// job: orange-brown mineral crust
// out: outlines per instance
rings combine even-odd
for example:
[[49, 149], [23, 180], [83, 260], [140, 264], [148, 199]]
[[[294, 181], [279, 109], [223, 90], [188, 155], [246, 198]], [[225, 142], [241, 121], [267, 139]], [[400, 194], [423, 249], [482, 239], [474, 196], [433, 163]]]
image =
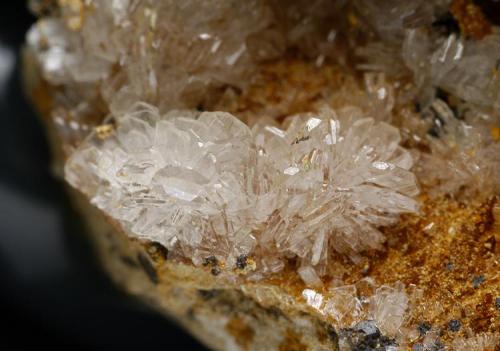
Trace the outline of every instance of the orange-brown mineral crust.
[[284, 339], [280, 345], [278, 351], [301, 351], [306, 349], [305, 345], [301, 343], [300, 338], [297, 334], [290, 330], [288, 330], [286, 334]]
[[[415, 216], [407, 216], [396, 226], [385, 231], [388, 238], [388, 249], [386, 253], [371, 260], [369, 273], [379, 282], [389, 283], [399, 280], [407, 284], [414, 284], [423, 291], [424, 295], [416, 309], [415, 318], [440, 328], [444, 331], [443, 340], [450, 340], [458, 336], [465, 336], [471, 330], [475, 333], [499, 331], [499, 309], [494, 300], [500, 295], [499, 264], [498, 259], [499, 247], [497, 243], [499, 236], [498, 230], [494, 225], [492, 210], [498, 199], [492, 199], [482, 204], [466, 203], [444, 198], [433, 200], [424, 198], [421, 215]], [[457, 332], [449, 325], [454, 320], [459, 320], [461, 327]]]
[[247, 350], [251, 344], [253, 340], [254, 336], [254, 330], [249, 326], [245, 322], [245, 321], [240, 318], [232, 318], [225, 326], [226, 330], [234, 337], [237, 343], [241, 346], [243, 350]]
[[491, 25], [479, 6], [478, 6], [471, 0], [454, 0], [450, 7], [450, 11], [457, 21], [463, 34], [476, 39], [481, 39], [492, 32]]
[[311, 106], [324, 98], [325, 91], [340, 90], [349, 76], [343, 72], [341, 67], [326, 64], [319, 67], [297, 59], [289, 58], [285, 60], [263, 65], [260, 74], [244, 93], [236, 100], [231, 100], [234, 106], [228, 106], [232, 112], [246, 116], [250, 113], [258, 115], [264, 111], [273, 115], [269, 116], [278, 119], [294, 114], [310, 111]]
[[[447, 343], [458, 337], [465, 337], [476, 334], [497, 332], [500, 328], [499, 310], [500, 284], [498, 255], [500, 251], [498, 243], [500, 232], [499, 218], [493, 217], [493, 208], [499, 205], [498, 198], [492, 198], [483, 203], [463, 202], [448, 198], [433, 199], [422, 196], [423, 206], [419, 215], [408, 215], [403, 217], [399, 224], [383, 230], [388, 239], [385, 252], [371, 252], [359, 265], [352, 265], [343, 257], [338, 257], [332, 260], [332, 265], [337, 265], [345, 284], [354, 284], [367, 275], [376, 280], [377, 284], [392, 284], [400, 280], [408, 286], [414, 285], [423, 292], [423, 296], [414, 302], [411, 318], [405, 323], [409, 326], [423, 324], [440, 331], [440, 339]], [[305, 287], [298, 276], [292, 260], [283, 274], [271, 280], [298, 296]], [[332, 276], [324, 279], [325, 287], [332, 283]], [[417, 342], [421, 335], [412, 341]]]

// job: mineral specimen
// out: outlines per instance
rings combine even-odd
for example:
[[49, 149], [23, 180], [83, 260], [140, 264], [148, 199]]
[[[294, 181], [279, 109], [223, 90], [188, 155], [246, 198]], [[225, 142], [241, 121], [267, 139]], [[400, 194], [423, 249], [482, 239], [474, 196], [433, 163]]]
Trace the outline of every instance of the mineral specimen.
[[93, 0], [30, 1], [31, 8], [42, 18], [29, 30], [25, 55], [28, 91], [46, 120], [61, 175], [87, 199], [73, 193], [76, 205], [84, 212], [101, 257], [113, 277], [131, 291], [155, 302], [211, 348], [253, 350], [495, 350], [499, 343], [498, 326], [498, 255], [500, 175], [500, 30], [482, 1], [462, 0], [407, 1], [345, 0], [288, 1], [276, 0], [227, 1]]

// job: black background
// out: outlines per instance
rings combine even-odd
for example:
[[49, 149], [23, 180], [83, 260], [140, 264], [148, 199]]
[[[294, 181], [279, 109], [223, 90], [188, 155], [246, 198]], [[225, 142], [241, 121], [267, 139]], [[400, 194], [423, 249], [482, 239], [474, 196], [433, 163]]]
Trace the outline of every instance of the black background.
[[19, 71], [18, 55], [26, 31], [35, 19], [26, 10], [24, 1], [10, 0], [0, 6], [0, 246], [0, 350], [21, 350], [70, 348], [74, 350], [138, 350], [156, 348], [167, 350], [205, 350], [201, 346], [173, 324], [133, 298], [124, 294], [115, 287], [97, 265], [83, 233], [77, 216], [71, 210], [61, 184], [50, 173], [50, 157], [42, 127], [23, 94]]

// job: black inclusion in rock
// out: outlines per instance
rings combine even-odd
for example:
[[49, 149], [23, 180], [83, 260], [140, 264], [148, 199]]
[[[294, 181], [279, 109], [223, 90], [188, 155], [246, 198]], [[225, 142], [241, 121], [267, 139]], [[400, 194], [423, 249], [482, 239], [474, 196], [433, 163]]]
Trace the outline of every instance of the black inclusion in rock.
[[436, 89], [436, 98], [440, 99], [447, 103], [449, 102], [449, 93], [447, 92], [443, 89], [439, 87], [437, 88]]
[[453, 263], [449, 262], [445, 265], [446, 270], [449, 271], [453, 271], [454, 269], [455, 268]]
[[236, 267], [239, 269], [243, 269], [247, 266], [247, 262], [248, 258], [247, 255], [240, 255], [237, 259], [236, 263]]
[[485, 277], [482, 275], [478, 275], [480, 276], [474, 276], [472, 280], [472, 284], [474, 288], [478, 288], [485, 280]]
[[334, 327], [330, 325], [329, 324], [326, 328], [327, 334], [331, 342], [338, 346], [339, 338], [339, 336]]
[[427, 132], [428, 132], [428, 134], [438, 139], [443, 131], [443, 128], [445, 124], [445, 122], [440, 116], [435, 113], [432, 113], [432, 112], [428, 115], [432, 117], [432, 125]]
[[212, 299], [220, 295], [220, 290], [210, 289], [212, 290], [198, 290], [199, 295], [203, 298], [203, 299], [208, 300]]
[[203, 261], [203, 265], [205, 266], [212, 265], [217, 265], [218, 261], [216, 257], [212, 255], [213, 256], [206, 257]]
[[431, 325], [429, 323], [425, 322], [421, 322], [417, 325], [417, 329], [420, 335], [422, 336], [426, 334], [431, 328]]
[[456, 319], [453, 319], [449, 321], [448, 325], [448, 329], [451, 331], [455, 332], [459, 331], [461, 326], [461, 322], [460, 321]]
[[395, 340], [386, 336], [382, 335], [374, 321], [362, 321], [352, 328], [343, 329], [339, 336], [341, 345], [348, 345], [349, 348], [354, 351], [383, 351], [391, 347], [397, 346]]
[[440, 136], [440, 131], [438, 127], [434, 125], [430, 128], [429, 129], [427, 132], [429, 135], [435, 138], [439, 138]]

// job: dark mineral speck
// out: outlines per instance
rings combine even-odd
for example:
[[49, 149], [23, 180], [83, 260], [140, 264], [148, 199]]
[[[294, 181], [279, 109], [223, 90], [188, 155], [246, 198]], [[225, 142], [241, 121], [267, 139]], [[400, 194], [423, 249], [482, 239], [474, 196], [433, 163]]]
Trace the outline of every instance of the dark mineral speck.
[[480, 285], [486, 280], [484, 276], [482, 275], [478, 275], [480, 276], [474, 276], [472, 280], [472, 284], [474, 288], [478, 288], [479, 286]]
[[451, 271], [455, 269], [453, 268], [455, 268], [453, 263], [450, 262], [445, 265], [445, 269], [448, 271]]
[[412, 351], [424, 351], [424, 345], [421, 343], [417, 343], [412, 346]]
[[417, 325], [417, 329], [420, 334], [420, 335], [424, 335], [431, 329], [431, 325], [429, 323], [425, 322], [422, 322]]
[[339, 336], [343, 345], [350, 345], [350, 350], [357, 351], [383, 351], [392, 349], [398, 345], [395, 340], [381, 334], [374, 321], [362, 321], [352, 328], [349, 328], [342, 330]]
[[243, 269], [247, 266], [247, 262], [248, 258], [247, 255], [240, 255], [237, 259], [236, 263], [236, 267], [239, 269]]
[[[439, 87], [436, 90], [436, 98], [443, 100], [444, 102], [448, 102], [449, 100], [450, 94], [446, 91]], [[443, 123], [445, 122], [441, 120], [441, 123]]]
[[[378, 349], [383, 348], [380, 350], [389, 350], [389, 347], [395, 347], [397, 346], [397, 344], [394, 339], [392, 339], [386, 336], [381, 336], [379, 340], [378, 347]], [[394, 348], [390, 348], [392, 349]]]
[[284, 314], [283, 313], [280, 309], [274, 306], [272, 306], [270, 307], [265, 309], [265, 310], [268, 314], [274, 318], [279, 319], [277, 318], [283, 317]]
[[451, 331], [455, 332], [459, 331], [461, 326], [461, 322], [460, 321], [456, 319], [453, 319], [449, 321], [448, 325], [448, 329]]
[[496, 297], [495, 302], [495, 307], [498, 309], [500, 309], [500, 297]]
[[204, 299], [209, 300], [215, 297], [220, 294], [220, 290], [217, 290], [213, 289], [211, 290], [198, 290], [199, 295]]
[[431, 136], [435, 138], [439, 138], [440, 134], [440, 129], [438, 127], [434, 126], [430, 128], [429, 127], [428, 134]]
[[221, 270], [219, 266], [218, 265], [218, 261], [216, 257], [212, 255], [213, 256], [206, 257], [203, 261], [203, 266], [211, 266], [211, 274], [215, 276], [219, 275], [221, 272]]
[[334, 327], [330, 325], [327, 325], [326, 328], [326, 332], [331, 342], [338, 346], [339, 338], [339, 336], [336, 331]]
[[208, 256], [210, 257], [206, 257], [203, 261], [203, 265], [206, 266], [210, 265], [212, 266], [217, 264], [218, 262], [217, 258], [214, 256]]
[[421, 102], [416, 102], [415, 105], [415, 111], [418, 112], [418, 113], [422, 111], [422, 107], [420, 103]]

